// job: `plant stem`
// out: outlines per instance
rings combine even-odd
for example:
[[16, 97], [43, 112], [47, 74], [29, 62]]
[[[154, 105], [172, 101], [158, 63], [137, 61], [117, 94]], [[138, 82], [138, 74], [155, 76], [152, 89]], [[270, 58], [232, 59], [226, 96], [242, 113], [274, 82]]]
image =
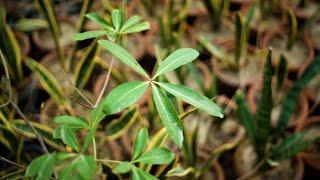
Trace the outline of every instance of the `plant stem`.
[[17, 105], [17, 104], [10, 99], [10, 104], [15, 108], [17, 112], [22, 118], [25, 122], [31, 129], [36, 136], [41, 146], [44, 151], [44, 152], [48, 154], [49, 152], [45, 144], [43, 139], [36, 129], [34, 127], [32, 124], [23, 113]]
[[104, 159], [98, 159], [96, 160], [100, 162], [113, 163], [121, 163], [121, 161], [114, 160]]
[[108, 68], [107, 76], [106, 78], [102, 89], [94, 106], [92, 107], [95, 108], [96, 108], [100, 102], [105, 91], [109, 81], [110, 77], [114, 62], [114, 57], [113, 55], [111, 62], [109, 70]]
[[92, 136], [93, 152], [94, 158], [96, 161], [97, 159], [97, 154], [96, 143], [95, 136]]
[[0, 157], [0, 161], [1, 161], [11, 164], [20, 168], [21, 168], [25, 169], [26, 167], [20, 164], [14, 162], [1, 156]]

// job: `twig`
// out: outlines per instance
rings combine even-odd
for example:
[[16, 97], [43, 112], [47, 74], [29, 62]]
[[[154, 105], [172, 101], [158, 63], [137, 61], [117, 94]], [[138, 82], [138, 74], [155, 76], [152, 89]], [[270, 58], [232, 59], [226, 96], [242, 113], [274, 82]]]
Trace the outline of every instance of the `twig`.
[[25, 169], [26, 167], [22, 165], [17, 163], [5, 158], [5, 157], [0, 156], [0, 161], [2, 161], [10, 164], [18, 167], [21, 168]]
[[104, 93], [110, 78], [111, 72], [113, 67], [114, 61], [114, 56], [113, 56], [110, 64], [110, 68], [108, 69], [107, 76], [106, 78], [102, 89], [94, 106], [92, 107], [95, 108], [96, 108], [100, 102], [102, 97]]
[[79, 95], [84, 99], [82, 100], [85, 100], [87, 104], [88, 104], [92, 107], [91, 108], [94, 106], [92, 102], [91, 104], [91, 101], [78, 89], [69, 76], [68, 72], [63, 68], [62, 68], [64, 72], [65, 73], [67, 78], [69, 82], [74, 88]]
[[90, 109], [94, 108], [93, 107], [92, 105], [85, 104], [81, 102], [73, 96], [71, 96], [71, 100], [72, 99], [77, 103], [82, 106], [86, 107]]
[[12, 99], [12, 88], [10, 80], [10, 77], [7, 65], [5, 61], [4, 62], [4, 57], [2, 52], [0, 49], [0, 56], [3, 63], [3, 64], [5, 71], [5, 75], [7, 80], [9, 96], [7, 102], [0, 106], [11, 104], [16, 110], [18, 114], [22, 117], [25, 122], [31, 129], [36, 136], [41, 146], [45, 153], [49, 153], [49, 152], [42, 138], [35, 128], [34, 127], [16, 104]]
[[43, 139], [36, 129], [34, 127], [32, 124], [27, 118], [16, 104], [17, 103], [13, 102], [10, 98], [10, 104], [15, 108], [17, 112], [22, 118], [25, 122], [31, 129], [36, 136], [41, 146], [44, 151], [44, 152], [48, 154], [49, 152], [45, 144]]

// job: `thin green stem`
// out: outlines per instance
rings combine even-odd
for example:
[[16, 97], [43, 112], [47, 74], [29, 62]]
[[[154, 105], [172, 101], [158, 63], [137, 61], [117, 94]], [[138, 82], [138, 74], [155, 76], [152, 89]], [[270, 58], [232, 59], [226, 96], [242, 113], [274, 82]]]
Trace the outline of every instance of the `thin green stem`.
[[95, 136], [92, 136], [93, 152], [94, 158], [96, 161], [97, 159], [97, 154], [96, 143]]
[[97, 159], [96, 161], [100, 162], [113, 163], [120, 163], [122, 162], [117, 160], [103, 159]]

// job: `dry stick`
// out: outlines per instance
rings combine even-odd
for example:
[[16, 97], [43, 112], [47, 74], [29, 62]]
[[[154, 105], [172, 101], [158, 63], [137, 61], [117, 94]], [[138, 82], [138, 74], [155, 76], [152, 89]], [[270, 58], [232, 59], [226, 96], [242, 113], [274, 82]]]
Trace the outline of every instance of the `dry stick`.
[[16, 104], [16, 103], [11, 100], [10, 101], [11, 105], [15, 108], [17, 112], [22, 118], [28, 126], [29, 126], [36, 136], [41, 146], [45, 153], [49, 154], [49, 152], [45, 144], [43, 139], [36, 129], [34, 127], [32, 124], [27, 118]]
[[[12, 88], [10, 80], [10, 76], [9, 74], [7, 65], [5, 61], [4, 62], [4, 57], [2, 52], [0, 49], [0, 59], [2, 59], [3, 64], [5, 71], [5, 75], [8, 82], [7, 81], [8, 85], [9, 97], [7, 106], [9, 104], [10, 104], [14, 107], [19, 115], [20, 115], [27, 125], [28, 126], [32, 129], [31, 130], [35, 135], [39, 142], [41, 147], [46, 154], [49, 154], [49, 152], [45, 144], [43, 139], [36, 129], [34, 127], [30, 121], [27, 118], [16, 104], [12, 99], [12, 93], [11, 95], [12, 89]], [[56, 171], [54, 169], [54, 176], [57, 177], [58, 177], [58, 175]], [[3, 159], [2, 159], [0, 160], [5, 160]]]
[[91, 104], [91, 101], [78, 89], [69, 76], [68, 72], [63, 68], [62, 68], [64, 72], [65, 73], [68, 80], [70, 84], [74, 87], [76, 91], [83, 99], [84, 101], [85, 99], [86, 103], [92, 107], [94, 106], [92, 102]]
[[20, 168], [25, 169], [26, 167], [20, 164], [14, 162], [10, 160], [5, 158], [5, 157], [0, 156], [0, 161], [2, 161], [10, 164], [16, 166]]
[[10, 81], [10, 76], [9, 74], [7, 65], [5, 61], [4, 62], [4, 57], [2, 52], [0, 49], [0, 56], [2, 60], [5, 71], [5, 75], [7, 80], [8, 86], [9, 95], [8, 102], [4, 104], [6, 104], [6, 105], [10, 104], [15, 108], [17, 112], [23, 119], [26, 123], [31, 129], [36, 136], [39, 141], [40, 144], [45, 153], [49, 153], [47, 148], [42, 138], [35, 128], [34, 127], [22, 112], [18, 106], [15, 103], [12, 99], [12, 93], [11, 95], [12, 89], [12, 87]]
[[106, 78], [102, 89], [94, 106], [92, 107], [95, 108], [96, 108], [98, 104], [99, 104], [104, 93], [110, 78], [111, 72], [113, 67], [114, 61], [114, 57], [113, 55], [111, 62], [109, 70], [108, 68], [107, 76]]

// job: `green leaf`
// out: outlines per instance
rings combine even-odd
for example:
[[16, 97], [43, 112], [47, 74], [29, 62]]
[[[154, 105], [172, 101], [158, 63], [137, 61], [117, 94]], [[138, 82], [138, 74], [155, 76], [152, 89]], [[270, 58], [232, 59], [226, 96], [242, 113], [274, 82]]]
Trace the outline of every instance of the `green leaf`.
[[303, 139], [304, 135], [304, 133], [296, 133], [292, 135], [288, 137], [287, 137], [280, 143], [275, 147], [271, 153], [271, 158], [277, 160], [289, 159], [290, 158], [294, 156], [299, 152], [303, 150], [312, 143], [310, 141]]
[[137, 72], [144, 76], [148, 77], [147, 73], [145, 71], [139, 64], [135, 59], [127, 50], [123, 48], [119, 45], [113, 42], [106, 40], [100, 40], [97, 42], [101, 45], [117, 58], [124, 63], [130, 67]]
[[51, 0], [34, 0], [35, 3], [41, 14], [42, 13], [44, 15], [47, 21], [53, 37], [56, 48], [56, 52], [61, 65], [64, 65], [65, 60], [64, 57], [64, 53], [63, 49], [61, 45], [60, 39], [61, 35], [59, 23], [57, 21], [55, 12], [54, 5]]
[[52, 74], [40, 64], [34, 60], [30, 58], [26, 58], [24, 62], [28, 67], [38, 78], [42, 86], [50, 95], [56, 103], [64, 105], [67, 103], [67, 100], [61, 86], [60, 86], [58, 82], [55, 78], [53, 74]]
[[132, 81], [134, 82], [128, 82], [120, 85], [115, 88], [103, 99], [101, 103], [103, 104], [103, 110], [105, 114], [109, 115], [117, 113], [130, 106], [133, 104], [143, 96], [149, 84], [148, 82], [136, 81]]
[[140, 156], [140, 155], [145, 149], [147, 145], [148, 139], [148, 132], [147, 128], [144, 128], [140, 130], [135, 141], [134, 146], [132, 158], [132, 160], [134, 160]]
[[58, 180], [69, 180], [73, 179], [74, 175], [73, 174], [74, 169], [75, 171], [76, 165], [73, 161], [71, 164], [67, 164], [62, 170], [59, 174]]
[[122, 32], [120, 33], [124, 34], [133, 33], [144, 31], [150, 29], [150, 25], [149, 22], [143, 22], [132, 26], [128, 28]]
[[57, 153], [55, 154], [56, 162], [60, 163], [60, 162], [73, 157], [77, 156], [77, 154], [75, 153], [61, 152], [62, 153]]
[[210, 43], [209, 40], [207, 40], [204, 36], [200, 36], [199, 41], [199, 43], [203, 46], [213, 55], [218, 59], [222, 61], [223, 62], [228, 62], [232, 61], [231, 58], [230, 56], [229, 58], [229, 54], [222, 49], [217, 46]]
[[142, 170], [137, 168], [138, 167], [133, 166], [132, 171], [132, 180], [155, 180], [159, 179], [154, 176]]
[[10, 26], [7, 24], [6, 19], [6, 13], [3, 5], [1, 5], [0, 8], [0, 42], [6, 42], [4, 43], [0, 43], [0, 48], [6, 58], [5, 58], [9, 67], [11, 78], [12, 80], [17, 81], [21, 79], [22, 79], [23, 75], [22, 64], [22, 56], [20, 47], [18, 42]]
[[133, 124], [137, 118], [138, 116], [138, 111], [135, 109], [137, 108], [132, 108], [127, 111], [129, 112], [123, 113], [123, 115], [118, 119], [114, 120], [110, 123], [109, 123], [105, 126], [105, 130], [108, 140], [112, 140], [116, 139], [120, 137], [126, 132], [129, 130], [129, 129]]
[[65, 144], [69, 146], [73, 149], [77, 151], [79, 151], [79, 147], [77, 139], [74, 131], [67, 125], [60, 125], [59, 127], [55, 129], [54, 136], [56, 138], [60, 138]]
[[264, 68], [263, 83], [261, 94], [261, 96], [258, 103], [256, 114], [254, 118], [257, 124], [256, 125], [256, 131], [257, 131], [255, 139], [256, 139], [256, 143], [255, 147], [259, 158], [263, 158], [264, 156], [266, 144], [270, 134], [271, 126], [271, 113], [273, 105], [272, 94], [272, 89], [271, 84], [273, 72], [272, 65], [272, 52], [270, 48], [269, 51], [265, 64]]
[[282, 55], [281, 54], [280, 60], [278, 64], [276, 73], [277, 81], [277, 89], [280, 89], [283, 85], [285, 78], [286, 80], [287, 72], [287, 62], [286, 58]]
[[121, 10], [115, 9], [111, 11], [113, 12], [111, 14], [112, 20], [112, 22], [116, 32], [118, 32], [119, 31], [122, 24], [122, 15], [120, 11]]
[[80, 41], [89, 39], [99, 37], [107, 34], [107, 32], [103, 30], [95, 30], [93, 31], [88, 31], [80, 33], [76, 33], [73, 37], [74, 40], [76, 41]]
[[86, 151], [91, 143], [92, 143], [92, 139], [95, 134], [96, 133], [92, 130], [90, 130], [84, 139], [83, 144], [81, 151], [82, 153]]
[[76, 160], [76, 167], [78, 171], [80, 176], [85, 179], [93, 179], [93, 177], [97, 169], [97, 166], [95, 161], [93, 157], [92, 156], [80, 155], [79, 156]]
[[43, 155], [33, 160], [28, 166], [25, 173], [25, 176], [29, 177], [37, 175], [36, 179], [39, 180], [46, 179], [50, 179], [53, 172], [53, 170], [55, 162], [55, 154], [45, 154], [47, 155]]
[[279, 123], [277, 128], [277, 132], [280, 133], [284, 131], [291, 116], [296, 109], [298, 104], [299, 95], [300, 93], [309, 82], [316, 76], [320, 74], [320, 55], [319, 55], [315, 57], [315, 58], [312, 62], [304, 71], [301, 77], [293, 86], [289, 91], [282, 105], [282, 110], [279, 117]]
[[170, 163], [173, 160], [174, 156], [174, 152], [173, 154], [170, 150], [163, 148], [155, 148], [151, 150], [144, 153], [133, 162], [138, 162], [148, 164], [166, 164]]
[[93, 128], [97, 128], [96, 127], [100, 121], [102, 121], [106, 116], [106, 115], [103, 111], [102, 109], [103, 105], [101, 102], [97, 107], [92, 110], [90, 114], [91, 118], [91, 123], [92, 121]]
[[177, 50], [172, 53], [166, 58], [162, 61], [157, 70], [153, 78], [171, 71], [177, 68], [194, 60], [199, 56], [199, 52], [196, 51], [196, 50], [189, 48], [182, 48]]
[[256, 121], [254, 121], [249, 109], [243, 93], [240, 89], [236, 93], [235, 98], [236, 96], [236, 100], [238, 107], [237, 109], [239, 118], [240, 118], [240, 122], [245, 129], [251, 144], [255, 147], [255, 143]]
[[140, 22], [140, 21], [142, 18], [140, 16], [136, 15], [132, 16], [122, 25], [122, 26], [120, 30], [120, 32], [122, 32], [126, 30], [134, 25], [135, 25]]
[[165, 126], [168, 133], [172, 140], [180, 147], [182, 146], [183, 138], [183, 126], [181, 121], [174, 107], [166, 95], [161, 92], [154, 84], [152, 88], [153, 90], [153, 99], [155, 103], [157, 111], [164, 126]]
[[218, 117], [223, 118], [223, 111], [214, 103], [211, 100], [195, 91], [190, 88], [180, 85], [176, 84], [162, 83], [157, 83], [162, 88], [169, 92], [171, 94], [196, 107], [205, 111], [214, 116]]
[[15, 27], [16, 25], [16, 28], [22, 31], [34, 31], [40, 29], [47, 28], [48, 26], [48, 25], [46, 21], [42, 19], [32, 18], [23, 18], [16, 22]]
[[[61, 147], [62, 143], [61, 142], [53, 138], [52, 135], [53, 130], [49, 127], [42, 124], [37, 123], [33, 121], [30, 121], [39, 134], [42, 136], [44, 141], [49, 145], [55, 148], [56, 149], [61, 149]], [[23, 137], [34, 139], [37, 139], [36, 135], [34, 133], [30, 127], [28, 126], [24, 120], [12, 120], [10, 122], [13, 127], [14, 131], [16, 132]]]
[[88, 48], [85, 53], [80, 60], [76, 67], [75, 72], [75, 83], [76, 87], [80, 89], [84, 88], [87, 83], [89, 79], [91, 74], [92, 74], [95, 63], [94, 59], [98, 51], [97, 39], [95, 39]]
[[287, 47], [290, 48], [291, 48], [295, 41], [297, 37], [298, 31], [298, 25], [297, 18], [293, 9], [291, 8], [286, 8], [286, 12], [285, 10], [288, 26], [287, 24], [288, 30], [288, 37], [289, 35]]
[[54, 121], [58, 124], [63, 124], [67, 125], [72, 128], [88, 128], [89, 126], [83, 119], [76, 117], [65, 115], [61, 115], [63, 116], [56, 116], [54, 119]]
[[243, 55], [243, 54], [246, 50], [246, 46], [247, 42], [246, 37], [246, 28], [244, 24], [245, 23], [240, 13], [236, 13], [235, 18], [235, 27], [236, 25], [235, 34], [235, 41], [236, 45], [235, 52], [235, 59], [238, 64], [240, 63], [240, 60]]
[[115, 169], [114, 167], [113, 172], [119, 174], [123, 174], [128, 172], [132, 169], [132, 165], [133, 166], [131, 162], [130, 162], [124, 161], [126, 162], [121, 162], [115, 166]]
[[96, 23], [100, 25], [101, 27], [106, 29], [111, 32], [111, 31], [115, 31], [114, 30], [111, 25], [110, 23], [109, 23], [103, 18], [98, 14], [94, 12], [90, 13], [89, 13], [84, 16]]

